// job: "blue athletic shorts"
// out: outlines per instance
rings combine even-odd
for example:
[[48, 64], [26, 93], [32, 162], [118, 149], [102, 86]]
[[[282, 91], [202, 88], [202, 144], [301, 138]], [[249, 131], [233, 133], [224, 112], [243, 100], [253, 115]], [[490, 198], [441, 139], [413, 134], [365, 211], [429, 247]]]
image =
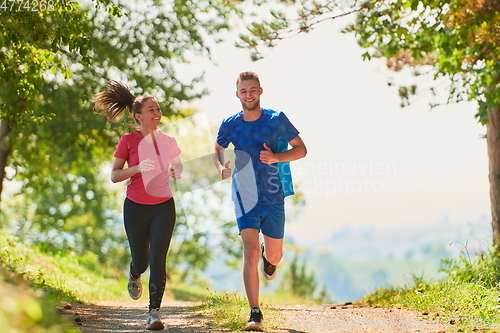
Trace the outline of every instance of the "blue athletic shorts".
[[284, 239], [285, 216], [284, 201], [275, 204], [267, 205], [261, 205], [257, 204], [254, 208], [242, 216], [237, 218], [238, 227], [240, 231], [246, 228], [251, 228], [259, 230], [266, 236], [277, 239]]

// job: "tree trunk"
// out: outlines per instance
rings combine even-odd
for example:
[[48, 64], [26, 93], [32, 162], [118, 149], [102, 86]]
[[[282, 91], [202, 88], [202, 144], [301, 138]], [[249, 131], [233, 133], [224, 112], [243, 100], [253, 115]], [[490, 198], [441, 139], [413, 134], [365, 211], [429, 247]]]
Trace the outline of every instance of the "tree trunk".
[[[11, 130], [10, 121], [6, 120], [2, 120], [0, 124], [0, 205], [1, 203], [1, 196], [3, 191], [3, 187], [4, 181], [6, 174], [6, 169], [8, 157], [10, 154], [13, 146], [12, 141], [9, 137]], [[0, 208], [1, 211], [1, 205]]]
[[489, 123], [486, 125], [487, 131], [486, 137], [487, 141], [489, 164], [490, 195], [493, 238], [493, 245], [500, 248], [500, 107], [496, 107], [488, 109]]

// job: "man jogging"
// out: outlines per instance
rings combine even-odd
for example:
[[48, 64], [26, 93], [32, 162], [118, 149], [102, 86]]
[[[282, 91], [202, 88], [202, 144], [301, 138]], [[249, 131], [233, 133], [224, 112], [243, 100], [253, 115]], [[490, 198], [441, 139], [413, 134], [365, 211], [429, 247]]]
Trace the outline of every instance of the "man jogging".
[[[246, 293], [251, 310], [246, 330], [262, 330], [263, 317], [259, 302], [259, 281], [258, 270], [259, 260], [262, 259], [262, 274], [268, 280], [275, 279], [276, 267], [283, 255], [283, 247], [285, 216], [284, 209], [284, 197], [293, 193], [288, 162], [305, 157], [307, 150], [297, 130], [290, 122], [283, 112], [279, 112], [269, 109], [262, 109], [260, 105], [260, 97], [263, 92], [258, 75], [252, 72], [243, 72], [238, 77], [236, 94], [242, 105], [243, 110], [223, 120], [218, 133], [213, 153], [214, 162], [223, 180], [231, 177], [230, 161], [224, 161], [224, 151], [231, 142], [235, 150], [235, 171], [233, 177], [233, 198], [238, 226], [243, 244], [243, 277]], [[263, 235], [263, 241], [258, 237], [261, 231]]]

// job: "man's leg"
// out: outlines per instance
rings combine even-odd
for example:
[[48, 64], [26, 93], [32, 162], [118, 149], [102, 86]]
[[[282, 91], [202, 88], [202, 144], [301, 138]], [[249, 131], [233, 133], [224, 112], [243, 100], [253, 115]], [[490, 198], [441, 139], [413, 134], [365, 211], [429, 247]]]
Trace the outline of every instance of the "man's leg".
[[263, 212], [263, 218], [261, 227], [264, 238], [262, 253], [263, 259], [262, 274], [268, 280], [274, 280], [276, 273], [276, 266], [281, 260], [283, 256], [284, 233], [285, 221], [284, 202], [279, 202], [272, 205], [266, 206]]
[[268, 262], [276, 266], [281, 260], [283, 256], [283, 249], [284, 239], [277, 239], [269, 237], [265, 235], [264, 236], [264, 255]]
[[258, 267], [261, 251], [259, 241], [259, 230], [247, 228], [240, 231], [243, 244], [243, 278], [246, 294], [251, 308], [260, 308], [259, 301], [259, 282]]

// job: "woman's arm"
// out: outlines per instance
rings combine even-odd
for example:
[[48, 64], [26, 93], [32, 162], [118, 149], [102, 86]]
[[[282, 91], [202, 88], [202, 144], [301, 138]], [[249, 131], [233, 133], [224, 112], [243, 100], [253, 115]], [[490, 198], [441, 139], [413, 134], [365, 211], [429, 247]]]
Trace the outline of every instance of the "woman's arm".
[[124, 167], [126, 160], [121, 158], [115, 157], [112, 168], [111, 176], [111, 180], [115, 183], [128, 179], [138, 173], [142, 171], [148, 171], [154, 169], [154, 161], [148, 159], [135, 166], [124, 169]]

